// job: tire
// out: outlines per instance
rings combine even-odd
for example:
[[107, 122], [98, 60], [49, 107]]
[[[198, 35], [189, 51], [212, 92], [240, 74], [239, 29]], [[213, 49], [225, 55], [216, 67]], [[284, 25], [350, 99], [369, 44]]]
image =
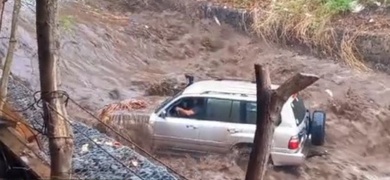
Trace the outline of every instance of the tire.
[[231, 153], [233, 159], [237, 166], [242, 170], [246, 171], [247, 165], [248, 163], [252, 145], [248, 143], [249, 144], [245, 143], [241, 144], [238, 144], [233, 147]]
[[322, 111], [314, 111], [312, 115], [312, 120], [310, 129], [311, 139], [311, 143], [316, 146], [322, 146], [325, 142], [325, 129], [326, 117], [326, 113]]
[[252, 149], [252, 144], [239, 144], [232, 148], [233, 153], [236, 158], [245, 158], [249, 159], [250, 154]]
[[[248, 143], [249, 144], [244, 143], [246, 144], [239, 144], [232, 148], [233, 154], [235, 161], [235, 163], [242, 169], [240, 170], [246, 171], [253, 145]], [[271, 156], [270, 156], [268, 160], [268, 168], [273, 167], [273, 164]]]

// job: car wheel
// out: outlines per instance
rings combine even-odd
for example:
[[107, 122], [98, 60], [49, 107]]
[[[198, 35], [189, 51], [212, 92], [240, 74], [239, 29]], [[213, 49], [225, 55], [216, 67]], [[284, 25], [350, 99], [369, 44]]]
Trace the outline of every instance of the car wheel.
[[320, 146], [324, 144], [325, 140], [325, 127], [326, 117], [326, 113], [322, 111], [314, 111], [312, 115], [312, 120], [310, 130], [311, 138], [311, 142], [313, 145]]
[[236, 145], [236, 146], [232, 148], [232, 152], [233, 158], [235, 163], [241, 170], [246, 171], [248, 162], [249, 161], [249, 157], [251, 152], [251, 145], [249, 144], [239, 144], [241, 145]]
[[249, 159], [249, 158], [251, 151], [252, 148], [250, 144], [242, 144], [244, 145], [239, 145], [233, 148], [232, 151], [235, 157], [240, 158], [244, 158]]
[[[250, 156], [252, 149], [253, 144], [244, 144], [236, 146], [231, 150], [233, 150], [234, 158], [236, 163], [242, 170], [246, 171], [247, 166], [250, 158]], [[269, 157], [268, 162], [268, 167], [272, 167], [273, 164], [272, 159], [273, 158]]]

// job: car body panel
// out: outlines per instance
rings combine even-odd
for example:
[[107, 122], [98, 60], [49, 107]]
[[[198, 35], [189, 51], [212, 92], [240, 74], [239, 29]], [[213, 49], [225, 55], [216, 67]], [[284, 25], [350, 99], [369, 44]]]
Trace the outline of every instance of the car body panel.
[[[154, 136], [155, 144], [175, 149], [181, 149], [187, 151], [216, 152], [228, 152], [233, 147], [238, 144], [249, 144], [253, 143], [254, 135], [256, 128], [256, 124], [249, 124], [222, 122], [218, 121], [180, 118], [166, 117], [163, 118], [158, 115], [166, 112], [166, 108], [171, 106], [182, 98], [189, 97], [197, 97], [216, 98], [252, 102], [256, 102], [256, 97], [253, 90], [254, 86], [251, 85], [241, 89], [233, 87], [227, 88], [218, 88], [224, 93], [202, 93], [202, 87], [198, 87], [190, 86], [179, 95], [173, 98], [162, 107], [157, 112], [153, 113], [150, 120], [154, 128]], [[293, 104], [294, 98], [290, 97], [283, 106], [281, 112], [281, 123], [275, 129], [272, 142], [271, 156], [274, 166], [291, 165], [299, 165], [303, 163], [306, 155], [308, 140], [308, 136], [307, 127], [310, 115], [307, 110], [305, 118], [301, 123], [295, 118], [293, 111]], [[298, 135], [301, 140], [300, 148], [296, 150], [292, 150], [288, 149], [288, 142], [293, 135]], [[244, 87], [249, 83], [237, 83], [235, 85]], [[213, 84], [213, 81], [208, 81], [203, 84]], [[247, 93], [244, 97], [238, 93], [243, 92]], [[217, 89], [213, 87], [208, 87], [204, 89]], [[187, 126], [196, 127], [191, 129]], [[232, 86], [231, 84], [226, 86]]]
[[199, 147], [198, 137], [199, 135], [199, 127], [201, 124], [201, 122], [194, 120], [188, 120], [181, 118], [177, 118], [169, 117], [163, 118], [157, 117], [153, 123], [154, 133], [154, 141], [161, 146], [168, 146], [174, 148], [195, 149]]
[[289, 152], [283, 152], [273, 151], [269, 154], [271, 154], [272, 161], [274, 166], [294, 166], [303, 164], [305, 161], [306, 156], [307, 156], [310, 145], [309, 141], [307, 140], [303, 142], [300, 143], [304, 143], [298, 151], [293, 153]]

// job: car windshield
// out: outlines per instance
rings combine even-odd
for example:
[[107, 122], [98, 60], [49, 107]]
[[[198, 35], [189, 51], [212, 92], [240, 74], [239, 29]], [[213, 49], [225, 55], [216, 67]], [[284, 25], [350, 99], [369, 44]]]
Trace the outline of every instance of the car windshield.
[[303, 100], [299, 95], [296, 99], [295, 97], [291, 105], [291, 106], [293, 110], [294, 115], [298, 125], [303, 121], [306, 115], [306, 108]]
[[179, 92], [173, 96], [167, 98], [159, 105], [155, 111], [155, 113], [158, 113], [164, 106], [165, 108], [165, 105], [169, 103], [169, 102], [182, 94], [183, 90]]

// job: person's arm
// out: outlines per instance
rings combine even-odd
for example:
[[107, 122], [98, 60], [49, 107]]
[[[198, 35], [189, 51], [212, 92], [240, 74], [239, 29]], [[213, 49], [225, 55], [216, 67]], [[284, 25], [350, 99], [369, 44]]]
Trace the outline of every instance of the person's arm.
[[187, 116], [191, 116], [195, 114], [196, 112], [192, 109], [187, 110], [179, 107], [176, 107], [175, 110], [181, 115]]

